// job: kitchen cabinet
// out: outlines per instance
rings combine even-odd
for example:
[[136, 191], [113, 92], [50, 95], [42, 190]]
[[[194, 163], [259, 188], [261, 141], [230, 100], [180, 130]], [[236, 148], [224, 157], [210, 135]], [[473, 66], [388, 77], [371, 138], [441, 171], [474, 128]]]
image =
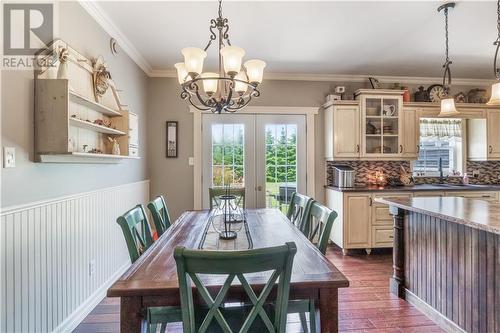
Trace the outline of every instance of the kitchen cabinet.
[[488, 152], [487, 156], [489, 160], [500, 160], [500, 110], [488, 110], [487, 115], [487, 146]]
[[360, 157], [360, 111], [358, 102], [354, 101], [339, 101], [335, 104], [331, 104], [325, 107], [325, 155], [326, 159], [355, 159]]
[[325, 124], [325, 158], [329, 160], [403, 160], [414, 159], [418, 158], [419, 130], [417, 108], [403, 108], [402, 91], [394, 90], [386, 90], [362, 89], [355, 92], [356, 101], [335, 101], [324, 104]]
[[370, 225], [371, 215], [372, 211], [371, 209], [372, 199], [369, 194], [348, 194], [345, 199], [345, 214], [344, 218], [345, 228], [345, 248], [371, 248]]
[[404, 158], [413, 159], [418, 159], [419, 152], [420, 146], [420, 127], [417, 108], [408, 108], [404, 107], [402, 114], [402, 124], [400, 137], [401, 137], [402, 152], [401, 154]]
[[497, 202], [500, 200], [498, 192], [487, 192], [467, 191], [463, 191], [461, 192], [447, 192], [446, 191], [445, 196], [450, 197], [459, 197], [484, 200], [491, 202]]
[[402, 107], [403, 103], [402, 96], [403, 91], [391, 90], [357, 90], [356, 95], [360, 101], [361, 109], [361, 157], [370, 158], [397, 158], [402, 156], [402, 145], [401, 134], [403, 133], [402, 126]]

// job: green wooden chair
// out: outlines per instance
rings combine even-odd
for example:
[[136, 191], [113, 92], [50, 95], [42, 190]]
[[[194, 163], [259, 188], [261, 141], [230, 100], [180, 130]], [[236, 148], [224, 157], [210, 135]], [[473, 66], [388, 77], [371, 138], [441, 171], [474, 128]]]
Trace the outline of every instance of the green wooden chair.
[[[284, 333], [286, 329], [287, 308], [291, 275], [294, 256], [297, 250], [295, 243], [291, 242], [282, 246], [244, 251], [212, 251], [190, 250], [183, 247], [175, 248], [174, 257], [176, 261], [179, 283], [184, 333], [222, 332], [226, 333], [239, 332], [256, 332], [255, 324], [261, 323], [264, 327], [257, 330], [280, 333]], [[224, 299], [235, 277], [238, 279], [252, 304], [247, 316], [243, 315], [235, 320], [227, 316], [235, 312], [234, 307], [226, 308], [222, 307]], [[214, 299], [203, 283], [200, 274], [212, 274], [228, 276], [224, 284]], [[263, 288], [259, 296], [257, 296], [243, 274], [262, 272], [272, 271], [270, 278]], [[198, 294], [207, 306], [207, 310], [200, 315], [201, 310], [197, 307], [195, 315], [191, 282], [196, 286]], [[278, 278], [276, 299], [272, 311], [266, 311], [264, 305]], [[270, 319], [268, 312], [273, 314]]]
[[152, 216], [158, 238], [171, 226], [171, 221], [170, 217], [164, 197], [160, 195], [150, 202], [149, 202], [147, 206]]
[[121, 228], [125, 238], [131, 261], [133, 263], [153, 244], [153, 240], [150, 227], [149, 222], [145, 213], [143, 205], [137, 205], [137, 206], [128, 211], [122, 216], [118, 217], [117, 222]]
[[309, 213], [310, 206], [313, 200], [309, 197], [295, 192], [292, 195], [286, 217], [298, 228], [303, 232], [304, 232], [303, 228], [305, 227], [307, 218]]
[[308, 214], [308, 217], [305, 224], [304, 229], [305, 234], [311, 242], [315, 243], [320, 252], [325, 256], [327, 247], [333, 224], [338, 215], [336, 212], [326, 207], [315, 201], [314, 200], [311, 204]]
[[[221, 204], [219, 197], [226, 194], [226, 187], [209, 187], [209, 191], [210, 211], [215, 207], [219, 207]], [[245, 187], [239, 187], [235, 188], [229, 188], [229, 194], [236, 196], [236, 205], [244, 209], [245, 209]]]
[[[133, 263], [153, 244], [153, 240], [149, 223], [143, 205], [138, 205], [116, 219], [121, 228], [125, 238], [131, 261]], [[181, 309], [178, 307], [151, 307], [146, 310], [147, 331], [152, 333], [157, 331], [157, 326], [160, 325], [160, 333], [166, 332], [167, 323], [172, 322], [179, 322], [182, 320]]]
[[[325, 255], [333, 224], [338, 215], [337, 213], [313, 200], [310, 205], [303, 230], [304, 233], [309, 240], [315, 244], [320, 252]], [[307, 300], [296, 300], [289, 303], [288, 313], [299, 313], [299, 317], [305, 333], [307, 330], [307, 324], [305, 316], [305, 312], [309, 312], [310, 325], [309, 332], [316, 332], [316, 319], [314, 298]]]

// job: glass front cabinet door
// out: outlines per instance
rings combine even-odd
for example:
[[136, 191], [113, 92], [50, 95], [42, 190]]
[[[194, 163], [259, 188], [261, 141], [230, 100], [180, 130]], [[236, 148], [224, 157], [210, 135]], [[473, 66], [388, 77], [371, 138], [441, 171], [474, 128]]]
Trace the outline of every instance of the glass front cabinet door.
[[403, 104], [402, 95], [398, 95], [398, 91], [390, 91], [393, 95], [385, 94], [374, 94], [364, 93], [358, 96], [360, 100], [362, 113], [361, 118], [361, 132], [362, 144], [361, 157], [381, 157], [394, 158], [402, 155], [402, 120]]

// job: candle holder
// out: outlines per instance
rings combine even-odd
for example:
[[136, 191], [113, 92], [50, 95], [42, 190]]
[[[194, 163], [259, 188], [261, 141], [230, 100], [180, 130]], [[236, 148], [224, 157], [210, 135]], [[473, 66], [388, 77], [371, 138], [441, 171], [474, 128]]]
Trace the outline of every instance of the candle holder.
[[[226, 186], [224, 195], [219, 196], [220, 204], [214, 212], [214, 218], [212, 218], [212, 223], [215, 229], [219, 234], [220, 239], [228, 240], [230, 239], [234, 239], [237, 237], [237, 233], [242, 227], [244, 220], [244, 212], [236, 203], [237, 196], [231, 194], [230, 187]], [[222, 223], [217, 224], [217, 220], [219, 220], [222, 219]], [[240, 224], [238, 229], [237, 224]]]

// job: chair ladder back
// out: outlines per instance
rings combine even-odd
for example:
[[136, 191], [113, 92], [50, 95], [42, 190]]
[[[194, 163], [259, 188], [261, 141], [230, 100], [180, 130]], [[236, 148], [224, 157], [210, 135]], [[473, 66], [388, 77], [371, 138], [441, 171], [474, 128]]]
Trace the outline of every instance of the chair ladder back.
[[[176, 248], [174, 252], [177, 267], [182, 309], [184, 333], [205, 333], [214, 319], [219, 325], [221, 330], [226, 333], [233, 333], [232, 329], [221, 311], [221, 306], [230, 287], [235, 278], [239, 280], [252, 305], [251, 309], [238, 332], [243, 333], [249, 332], [256, 318], [260, 317], [268, 332], [275, 332], [284, 333], [286, 328], [286, 317], [293, 258], [297, 250], [295, 243], [286, 243], [286, 245], [270, 248], [253, 250], [224, 252], [220, 251], [211, 251], [189, 250], [183, 247]], [[211, 295], [197, 274], [212, 274], [227, 275], [227, 278], [214, 299]], [[195, 319], [192, 290], [190, 280], [195, 285], [200, 296], [208, 307], [208, 311], [199, 327], [195, 328]], [[266, 272], [264, 271], [273, 271], [258, 297], [243, 274], [247, 273]], [[271, 292], [277, 282], [278, 283], [274, 321], [270, 319], [264, 307]]]
[[311, 205], [309, 212], [309, 218], [308, 218], [306, 234], [309, 240], [313, 242], [317, 239], [316, 245], [322, 254], [326, 254], [326, 250], [331, 232], [333, 224], [338, 215], [335, 211], [331, 210], [315, 201]]
[[159, 237], [171, 227], [171, 221], [167, 206], [164, 197], [160, 195], [150, 202], [147, 206], [151, 213], [155, 227], [157, 233]]
[[136, 261], [153, 243], [149, 222], [145, 213], [143, 205], [137, 205], [137, 206], [128, 211], [123, 215], [117, 218], [117, 222], [120, 226], [124, 235], [129, 253], [132, 263]]
[[307, 196], [294, 192], [292, 195], [289, 205], [289, 208], [287, 212], [287, 218], [297, 227], [303, 232], [306, 226], [307, 218], [309, 213], [310, 205], [313, 200]]

